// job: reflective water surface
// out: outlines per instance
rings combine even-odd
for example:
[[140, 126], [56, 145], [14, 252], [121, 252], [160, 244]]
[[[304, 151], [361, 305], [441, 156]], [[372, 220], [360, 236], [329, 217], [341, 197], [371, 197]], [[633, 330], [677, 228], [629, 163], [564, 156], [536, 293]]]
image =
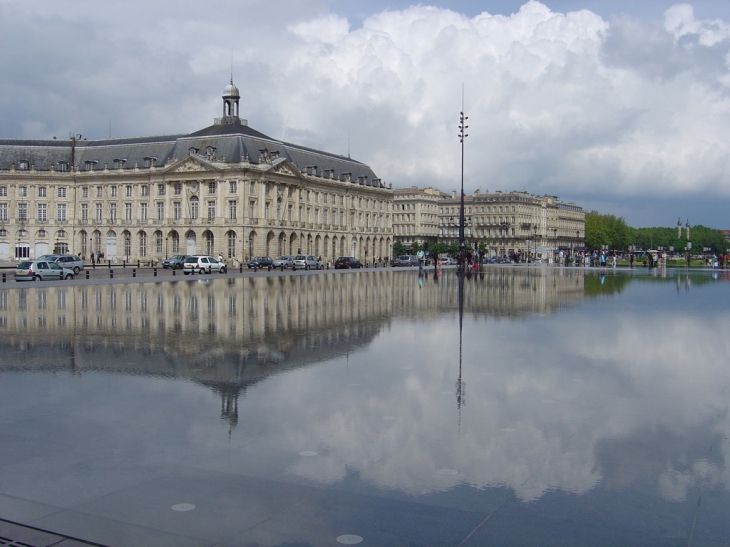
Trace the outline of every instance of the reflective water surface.
[[726, 272], [602, 272], [577, 269], [496, 267], [462, 279], [453, 272], [384, 271], [88, 286], [78, 285], [0, 289], [0, 518], [111, 545], [330, 545], [359, 542], [366, 545], [727, 545], [730, 540], [730, 403], [728, 279]]

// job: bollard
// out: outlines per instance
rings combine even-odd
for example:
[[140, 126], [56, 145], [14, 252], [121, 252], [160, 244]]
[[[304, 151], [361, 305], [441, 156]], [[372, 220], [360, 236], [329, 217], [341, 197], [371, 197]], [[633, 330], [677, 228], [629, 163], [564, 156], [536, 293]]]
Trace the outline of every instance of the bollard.
[[172, 270], [172, 276], [175, 276], [176, 275], [176, 271], [174, 267]]
[[158, 272], [156, 266], [153, 270], [153, 275], [155, 278], [158, 274]]
[[110, 278], [113, 278], [113, 270], [110, 269], [109, 272], [110, 274]]
[[89, 270], [86, 270], [86, 279], [89, 279], [90, 278], [90, 274]]
[[2, 276], [2, 282], [5, 283], [6, 283], [6, 273], [3, 273]]
[[96, 265], [96, 263], [92, 263], [92, 267], [95, 271]]
[[253, 270], [254, 268], [254, 273], [258, 272], [257, 271], [258, 267], [257, 265], [254, 265]]
[[135, 278], [136, 278], [136, 268], [133, 268], [132, 271], [132, 277]]
[[241, 263], [239, 266], [239, 273], [243, 273], [243, 267]]
[[272, 270], [272, 266], [270, 264], [268, 267], [268, 271], [271, 271]]
[[108, 268], [111, 269], [111, 261], [109, 260], [107, 261], [108, 265]]
[[284, 270], [284, 266], [282, 263], [281, 268], [282, 273]]
[[140, 261], [138, 260], [137, 264], [137, 268], [141, 267], [140, 266]]
[[123, 263], [123, 269], [126, 269], [126, 260], [124, 260]]

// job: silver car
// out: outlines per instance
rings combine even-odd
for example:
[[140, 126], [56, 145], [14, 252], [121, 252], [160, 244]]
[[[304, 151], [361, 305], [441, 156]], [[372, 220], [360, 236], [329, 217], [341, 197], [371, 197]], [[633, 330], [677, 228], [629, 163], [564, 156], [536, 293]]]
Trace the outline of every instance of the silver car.
[[226, 273], [227, 269], [225, 262], [220, 262], [214, 257], [206, 255], [195, 255], [186, 257], [183, 264], [183, 272], [185, 275], [198, 273], [199, 274], [207, 273], [211, 275], [214, 271], [222, 274]]
[[61, 266], [54, 262], [43, 260], [36, 260], [34, 261], [24, 261], [19, 263], [15, 269], [14, 278], [17, 281], [59, 280], [64, 279], [68, 280], [74, 278], [74, 274], [73, 270]]
[[283, 255], [273, 260], [273, 268], [281, 268], [282, 266], [286, 269], [293, 267], [293, 262], [294, 256]]
[[83, 261], [79, 256], [75, 255], [67, 254], [69, 255], [62, 255], [56, 258], [55, 262], [61, 266], [69, 269], [73, 270], [74, 274], [78, 274], [82, 270], [84, 269], [84, 265]]
[[309, 270], [311, 269], [315, 269], [319, 270], [323, 269], [323, 265], [321, 261], [316, 257], [311, 255], [298, 255], [294, 257], [293, 262], [292, 270], [301, 269]]

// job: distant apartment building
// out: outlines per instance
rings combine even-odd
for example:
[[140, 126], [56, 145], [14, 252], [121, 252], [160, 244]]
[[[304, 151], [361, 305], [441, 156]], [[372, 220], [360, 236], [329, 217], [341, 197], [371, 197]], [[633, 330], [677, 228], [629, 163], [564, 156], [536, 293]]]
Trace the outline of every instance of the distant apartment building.
[[[584, 246], [585, 236], [585, 211], [574, 203], [567, 203], [554, 196], [546, 195], [538, 196], [523, 191], [482, 193], [478, 190], [471, 195], [464, 195], [465, 238], [468, 243], [475, 246], [483, 243], [491, 256], [508, 256], [518, 252], [548, 259], [555, 251], [563, 250], [569, 253]], [[431, 188], [394, 190], [394, 240], [406, 243], [417, 241], [421, 243], [437, 241], [448, 244], [459, 241], [460, 199], [456, 191], [449, 195]], [[438, 228], [434, 232], [430, 215], [435, 208]]]
[[392, 220], [394, 241], [399, 241], [406, 245], [416, 242], [420, 244], [437, 242], [439, 235], [439, 202], [449, 195], [430, 187], [420, 189], [416, 186], [409, 188], [393, 190], [393, 211]]

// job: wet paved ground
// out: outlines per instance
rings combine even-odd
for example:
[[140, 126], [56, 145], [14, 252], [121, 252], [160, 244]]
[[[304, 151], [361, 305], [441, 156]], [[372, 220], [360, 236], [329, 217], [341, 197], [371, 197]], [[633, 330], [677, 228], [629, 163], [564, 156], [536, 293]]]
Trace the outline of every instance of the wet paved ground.
[[176, 283], [91, 280], [0, 289], [0, 518], [104, 545], [282, 546], [287, 545], [727, 545], [730, 539], [728, 368], [728, 279], [725, 271], [607, 272], [554, 268], [491, 267], [482, 274], [459, 279], [454, 272], [378, 271], [319, 274], [181, 277]]

